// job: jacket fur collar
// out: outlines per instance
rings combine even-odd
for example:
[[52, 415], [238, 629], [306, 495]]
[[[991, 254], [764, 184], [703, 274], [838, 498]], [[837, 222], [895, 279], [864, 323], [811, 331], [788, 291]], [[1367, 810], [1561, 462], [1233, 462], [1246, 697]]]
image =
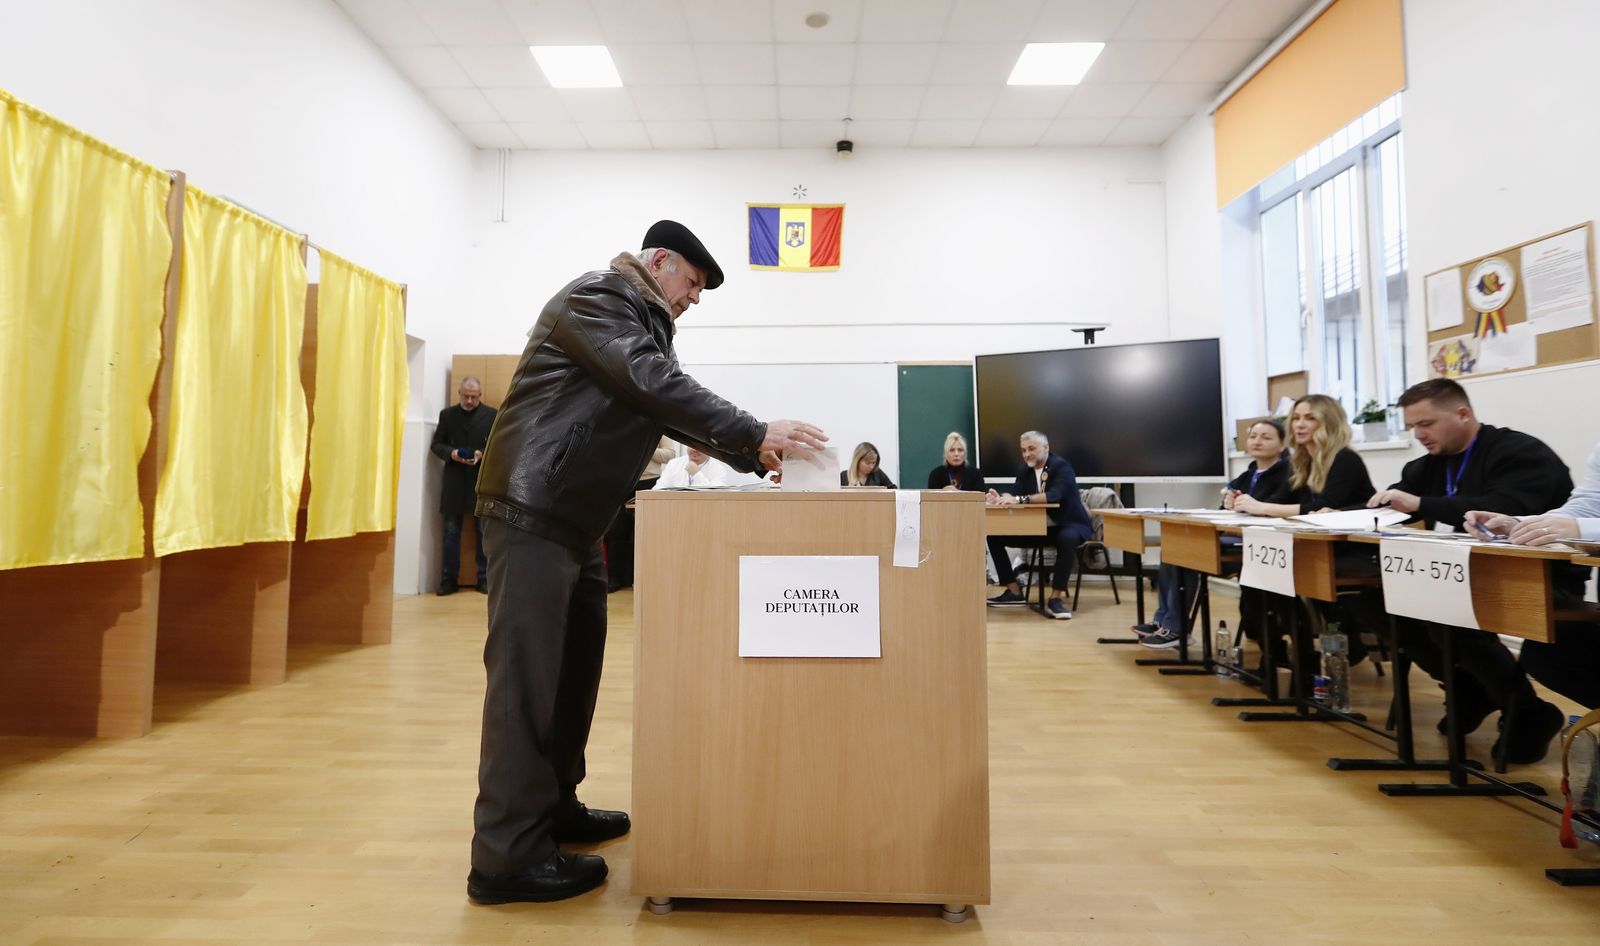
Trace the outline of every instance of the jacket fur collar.
[[[610, 266], [624, 276], [628, 281], [647, 301], [659, 307], [671, 316], [671, 310], [659, 283], [635, 254], [624, 251], [611, 261]], [[676, 330], [675, 319], [672, 319], [674, 334]]]

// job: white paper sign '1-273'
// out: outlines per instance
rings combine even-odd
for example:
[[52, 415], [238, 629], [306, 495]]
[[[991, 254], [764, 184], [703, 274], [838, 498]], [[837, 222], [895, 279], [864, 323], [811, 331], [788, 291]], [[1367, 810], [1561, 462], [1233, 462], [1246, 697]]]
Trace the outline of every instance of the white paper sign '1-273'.
[[1240, 579], [1240, 585], [1292, 597], [1295, 593], [1293, 554], [1293, 537], [1291, 533], [1270, 528], [1244, 528], [1244, 559]]
[[1380, 542], [1379, 556], [1386, 610], [1390, 613], [1457, 627], [1479, 628], [1472, 601], [1470, 565], [1471, 545], [1427, 539], [1383, 538]]

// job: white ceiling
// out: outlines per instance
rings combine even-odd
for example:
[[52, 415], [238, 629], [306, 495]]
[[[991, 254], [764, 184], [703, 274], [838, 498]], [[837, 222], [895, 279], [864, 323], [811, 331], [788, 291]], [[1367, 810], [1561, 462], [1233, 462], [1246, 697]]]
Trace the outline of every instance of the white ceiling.
[[[1315, 0], [335, 0], [437, 109], [473, 143], [482, 148], [541, 149], [829, 148], [847, 133], [860, 147], [993, 147], [1148, 145], [1162, 144]], [[1108, 45], [1077, 87], [1008, 87], [1005, 82], [1025, 42], [1103, 41]], [[625, 87], [616, 89], [552, 90], [533, 60], [528, 45], [608, 45]], [[805, 26], [805, 17], [820, 10], [831, 18], [821, 30]]]

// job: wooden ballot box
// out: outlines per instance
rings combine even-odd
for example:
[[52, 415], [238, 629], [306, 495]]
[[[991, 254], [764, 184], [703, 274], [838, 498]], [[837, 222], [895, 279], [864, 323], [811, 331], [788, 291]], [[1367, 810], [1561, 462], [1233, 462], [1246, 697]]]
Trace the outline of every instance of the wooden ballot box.
[[[947, 919], [962, 919], [966, 905], [989, 903], [990, 881], [984, 586], [985, 513], [981, 493], [922, 492], [917, 568], [893, 566], [897, 494], [886, 490], [811, 493], [651, 491], [637, 496], [632, 893], [650, 898], [655, 912], [667, 912], [673, 897], [943, 903]], [[881, 657], [740, 657], [740, 575], [743, 556], [870, 556], [876, 559]]]

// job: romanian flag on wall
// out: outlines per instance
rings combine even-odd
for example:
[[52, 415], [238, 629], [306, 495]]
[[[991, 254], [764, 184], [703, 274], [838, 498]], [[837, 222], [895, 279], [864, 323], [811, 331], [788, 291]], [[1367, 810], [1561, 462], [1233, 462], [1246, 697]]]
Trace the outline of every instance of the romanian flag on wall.
[[841, 254], [842, 224], [844, 205], [792, 205], [748, 204], [750, 268], [785, 271], [830, 271], [839, 269]]

